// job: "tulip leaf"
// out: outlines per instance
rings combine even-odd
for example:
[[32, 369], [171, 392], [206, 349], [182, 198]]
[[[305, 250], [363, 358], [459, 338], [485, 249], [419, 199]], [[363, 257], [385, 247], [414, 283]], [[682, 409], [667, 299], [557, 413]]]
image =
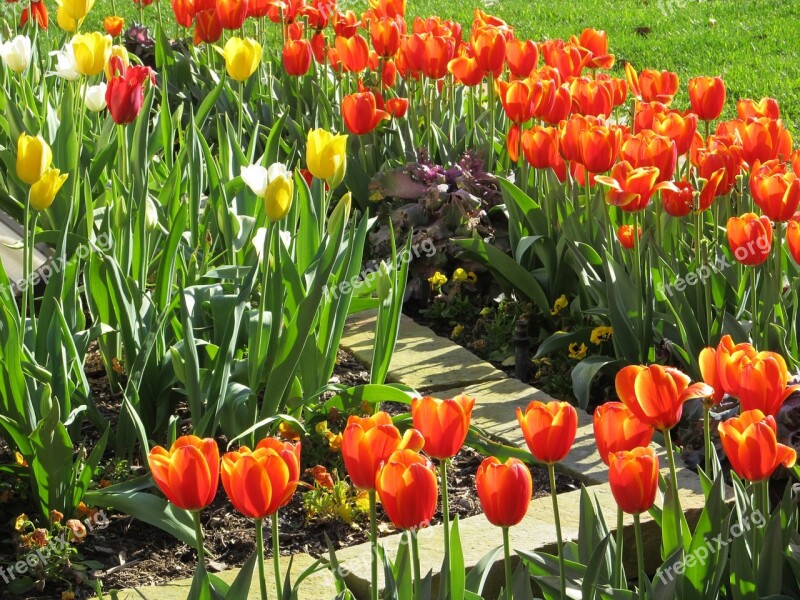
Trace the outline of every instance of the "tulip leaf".
[[467, 591], [481, 596], [491, 571], [497, 560], [497, 557], [503, 553], [503, 546], [498, 546], [483, 556], [469, 572], [466, 577], [465, 584]]
[[451, 523], [450, 538], [450, 600], [464, 600], [464, 596], [466, 589], [466, 578], [465, 565], [459, 527], [459, 518], [457, 515]]
[[[622, 362], [610, 357], [601, 355], [593, 355], [582, 360], [572, 369], [571, 376], [574, 393], [580, 408], [585, 410], [588, 406], [590, 401], [591, 386], [595, 377], [604, 369], [617, 366]], [[614, 337], [617, 335], [616, 330]]]

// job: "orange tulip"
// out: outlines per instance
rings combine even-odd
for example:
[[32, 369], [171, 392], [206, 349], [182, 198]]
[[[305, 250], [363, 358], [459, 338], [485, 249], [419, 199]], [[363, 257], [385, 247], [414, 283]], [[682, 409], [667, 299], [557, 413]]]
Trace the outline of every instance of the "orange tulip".
[[644, 447], [649, 445], [654, 432], [653, 428], [643, 423], [621, 402], [606, 402], [596, 409], [593, 416], [593, 431], [600, 456], [604, 463], [608, 465], [609, 459], [609, 454], [624, 451], [630, 451], [637, 447]]
[[698, 77], [689, 80], [688, 85], [690, 99], [692, 110], [701, 120], [708, 121], [715, 120], [721, 115], [726, 99], [726, 90], [725, 85], [721, 77]]
[[216, 0], [216, 12], [219, 22], [223, 29], [233, 30], [241, 28], [247, 16], [247, 10], [248, 0]]
[[639, 420], [657, 430], [664, 431], [671, 429], [680, 421], [683, 403], [688, 399], [710, 396], [714, 391], [705, 384], [690, 384], [690, 378], [676, 369], [659, 365], [641, 366], [631, 365], [620, 370], [616, 377], [615, 387], [620, 400], [628, 407]]
[[575, 44], [567, 44], [562, 40], [556, 39], [554, 40], [549, 40], [541, 44], [540, 50], [545, 64], [556, 69], [563, 80], [567, 80], [571, 77], [580, 77], [583, 70], [591, 59], [591, 53], [583, 51]]
[[[632, 225], [623, 224], [618, 227], [616, 234], [621, 246], [627, 250], [631, 250], [635, 248], [634, 230]], [[638, 238], [641, 239], [642, 233], [641, 227], [638, 230]]]
[[366, 69], [369, 61], [369, 47], [366, 40], [361, 35], [354, 35], [350, 37], [343, 37], [339, 34], [335, 40], [335, 46], [340, 60], [345, 69], [350, 72], [358, 73]]
[[406, 9], [406, 0], [368, 0], [372, 13], [379, 18], [391, 18], [404, 17]]
[[401, 35], [405, 26], [401, 20], [385, 18], [370, 22], [370, 35], [373, 47], [378, 54], [386, 59], [392, 57], [399, 51]]
[[283, 51], [283, 63], [287, 74], [291, 76], [300, 76], [304, 75], [309, 71], [313, 54], [311, 44], [308, 40], [302, 39], [300, 40], [288, 40], [284, 46]]
[[713, 174], [721, 170], [723, 175], [715, 192], [716, 197], [727, 195], [733, 188], [736, 183], [737, 177], [741, 174], [743, 163], [743, 156], [741, 146], [733, 145], [727, 147], [720, 145], [711, 150], [702, 149], [697, 152], [697, 158], [693, 161], [698, 167], [699, 176], [708, 180], [712, 179]]
[[259, 443], [255, 451], [243, 446], [237, 451], [227, 453], [222, 457], [221, 468], [221, 477], [223, 486], [235, 509], [248, 518], [262, 519], [273, 514], [291, 500], [299, 481], [300, 473], [300, 444], [293, 444], [272, 438], [268, 438]]
[[510, 83], [502, 81], [497, 81], [497, 88], [500, 99], [507, 116], [512, 122], [521, 124], [530, 120], [533, 116], [533, 86], [526, 80], [516, 80]]
[[436, 510], [438, 495], [437, 480], [433, 465], [428, 459], [409, 449], [394, 451], [377, 474], [374, 485], [386, 514], [395, 526], [401, 529], [415, 529], [426, 527], [430, 522]]
[[222, 27], [214, 9], [198, 11], [195, 16], [195, 29], [193, 42], [196, 46], [202, 43], [214, 43], [219, 40], [222, 34]]
[[750, 99], [742, 99], [737, 102], [737, 112], [740, 119], [767, 117], [776, 120], [780, 118], [780, 111], [778, 102], [774, 99], [765, 97], [758, 102]]
[[595, 76], [597, 80], [607, 82], [612, 92], [612, 100], [613, 106], [622, 106], [625, 102], [627, 98], [628, 90], [627, 82], [623, 79], [610, 77], [607, 73], [599, 73]]
[[375, 489], [375, 479], [381, 465], [394, 451], [408, 448], [415, 451], [422, 450], [425, 441], [418, 431], [411, 429], [401, 436], [400, 432], [392, 423], [391, 417], [386, 412], [379, 412], [370, 417], [361, 418], [354, 415], [349, 417], [347, 425], [343, 433], [341, 451], [345, 467], [354, 486], [369, 490]]
[[775, 120], [765, 117], [743, 120], [737, 119], [718, 126], [718, 133], [729, 131], [735, 133], [742, 147], [744, 161], [752, 168], [756, 168], [756, 164], [765, 162], [773, 159], [788, 160], [792, 150], [792, 136], [780, 120]]
[[648, 447], [639, 447], [629, 451], [620, 451], [609, 455], [609, 482], [612, 493], [620, 509], [629, 514], [639, 514], [648, 510], [654, 505], [658, 487], [659, 461], [653, 449]]
[[173, 10], [177, 23], [183, 27], [188, 28], [193, 24], [195, 15], [197, 11], [196, 9], [194, 0], [171, 0]]
[[149, 452], [148, 461], [153, 478], [156, 484], [172, 504], [184, 510], [197, 511], [206, 507], [214, 500], [218, 488], [220, 459], [217, 445], [214, 439], [201, 439], [192, 435], [180, 437], [174, 442], [169, 451], [158, 445]]
[[573, 79], [570, 85], [570, 92], [574, 102], [577, 106], [577, 112], [585, 115], [600, 116], [609, 117], [613, 108], [613, 91], [611, 86], [608, 81], [600, 80], [594, 80], [587, 77], [583, 77]]
[[775, 470], [781, 464], [788, 468], [792, 467], [796, 461], [796, 453], [794, 449], [779, 443], [777, 439], [777, 426], [773, 416], [765, 416], [760, 410], [744, 411], [739, 417], [729, 419], [719, 425], [719, 432], [722, 445], [734, 471], [741, 477], [751, 481], [761, 481], [769, 478]]
[[124, 25], [124, 18], [117, 16], [110, 16], [105, 17], [103, 23], [104, 27], [107, 33], [113, 37], [118, 36], [121, 32]]
[[677, 153], [680, 156], [689, 151], [694, 140], [698, 122], [698, 117], [694, 114], [683, 115], [676, 111], [670, 111], [665, 113], [655, 113], [653, 116], [652, 128], [655, 133], [667, 137], [676, 143]]
[[409, 100], [406, 98], [391, 98], [386, 101], [386, 105], [385, 107], [388, 113], [394, 118], [402, 118], [406, 115], [409, 105]]
[[712, 347], [707, 347], [700, 352], [698, 360], [701, 373], [704, 382], [714, 390], [714, 394], [708, 398], [708, 402], [712, 405], [717, 405], [721, 402], [725, 395], [725, 390], [722, 384], [718, 368], [717, 349]]
[[355, 135], [363, 135], [372, 132], [382, 120], [390, 119], [390, 115], [385, 111], [376, 108], [376, 97], [372, 92], [368, 91], [351, 94], [343, 98], [341, 108], [344, 121], [348, 129]]
[[598, 119], [577, 114], [572, 114], [569, 119], [559, 124], [559, 145], [560, 151], [564, 159], [571, 162], [580, 162], [581, 158], [580, 141], [580, 136], [582, 132], [599, 123]]
[[690, 182], [686, 181], [679, 181], [674, 183], [673, 187], [662, 190], [661, 195], [662, 202], [665, 212], [671, 216], [679, 218], [686, 216], [692, 211], [694, 204], [694, 195], [695, 191]]
[[[43, 0], [31, 0], [30, 4], [23, 9], [20, 18], [20, 28], [24, 27], [28, 22], [32, 16], [35, 23], [43, 30], [47, 30], [49, 25], [49, 15], [47, 7]], [[16, 2], [16, 0], [9, 0], [12, 2]]]
[[768, 415], [776, 416], [786, 399], [795, 392], [800, 390], [800, 386], [788, 386], [789, 375], [786, 363], [782, 356], [774, 352], [762, 351], [753, 356], [744, 355], [734, 366], [738, 377], [735, 391], [743, 410], [750, 410], [757, 409]]
[[678, 155], [677, 146], [671, 139], [648, 130], [644, 130], [634, 135], [628, 135], [623, 142], [620, 151], [620, 158], [631, 163], [634, 168], [645, 167], [657, 167], [659, 171], [658, 182], [663, 182], [671, 180], [676, 168]]
[[424, 48], [422, 60], [422, 73], [427, 77], [433, 79], [442, 79], [448, 72], [448, 66], [455, 54], [455, 43], [453, 39], [448, 37], [444, 37], [428, 34], [424, 39]]
[[755, 266], [761, 264], [768, 258], [771, 249], [773, 232], [771, 223], [768, 217], [764, 216], [760, 217], [753, 213], [747, 213], [739, 217], [731, 217], [727, 223], [727, 235], [729, 244], [735, 259], [742, 264], [749, 266]]
[[384, 88], [390, 88], [395, 85], [397, 74], [397, 69], [395, 61], [391, 59], [384, 60], [381, 76], [381, 81]]
[[530, 451], [540, 461], [549, 464], [553, 464], [562, 460], [566, 457], [570, 450], [577, 431], [577, 413], [574, 407], [566, 402], [552, 401], [546, 404], [539, 401], [532, 401], [523, 413], [519, 407], [516, 411], [517, 418]]
[[[635, 131], [641, 131], [647, 129], [651, 129], [655, 130], [654, 125], [655, 116], [658, 114], [665, 114], [671, 111], [665, 104], [656, 101], [648, 102], [642, 102], [636, 101], [634, 120]], [[697, 121], [695, 114], [695, 126]]]
[[506, 42], [506, 62], [513, 77], [524, 78], [529, 76], [536, 67], [539, 59], [539, 50], [537, 44], [531, 40], [525, 40], [512, 39]]
[[724, 335], [718, 344], [715, 351], [716, 369], [716, 377], [725, 393], [734, 396], [738, 395], [739, 382], [740, 378], [739, 373], [739, 364], [745, 357], [750, 358], [754, 358], [758, 353], [752, 345], [747, 343], [734, 344], [730, 335]]
[[[553, 81], [549, 87], [552, 91], [552, 103], [548, 105], [541, 103], [542, 108], [548, 107], [546, 112], [535, 109], [534, 116], [540, 118], [546, 123], [552, 125], [556, 125], [568, 118], [572, 110], [572, 100], [568, 85], [567, 83], [560, 87], [556, 87]], [[544, 86], [549, 82], [543, 81], [540, 83]]]
[[800, 222], [795, 219], [788, 222], [786, 236], [787, 234], [787, 245], [791, 255], [795, 262], [800, 265]]
[[484, 26], [472, 33], [471, 42], [475, 58], [479, 68], [483, 70], [484, 74], [491, 74], [496, 77], [501, 73], [505, 62], [506, 50], [506, 40], [501, 30], [492, 26]]
[[671, 103], [679, 87], [679, 80], [677, 74], [665, 70], [660, 72], [655, 70], [645, 69], [638, 75], [629, 62], [625, 66], [627, 84], [632, 94], [638, 99], [645, 102], [657, 101], [667, 105]]
[[425, 440], [425, 453], [436, 459], [450, 458], [456, 455], [463, 445], [470, 426], [471, 415], [476, 399], [463, 395], [459, 395], [454, 398], [442, 400], [428, 396], [412, 399], [411, 411], [414, 427], [422, 434]]
[[602, 173], [610, 170], [618, 158], [622, 137], [622, 130], [615, 126], [595, 125], [589, 127], [581, 132], [578, 138], [580, 153], [580, 162], [590, 173]]
[[361, 22], [353, 10], [347, 10], [343, 12], [337, 10], [333, 16], [333, 26], [335, 34], [339, 37], [350, 38], [356, 35], [358, 29], [361, 25]]
[[465, 54], [461, 54], [448, 63], [448, 70], [454, 77], [457, 82], [464, 86], [473, 87], [480, 85], [484, 77], [484, 73], [479, 67], [476, 59]]
[[531, 475], [527, 466], [521, 461], [515, 458], [508, 459], [506, 463], [502, 463], [495, 457], [489, 457], [482, 462], [477, 471], [475, 481], [478, 495], [484, 514], [489, 522], [498, 527], [510, 527], [518, 524], [526, 515], [532, 495], [533, 488]]
[[536, 126], [523, 132], [521, 138], [521, 145], [525, 156], [531, 166], [537, 169], [554, 168], [561, 162], [559, 152], [558, 133], [556, 129], [552, 127], [544, 127]]
[[671, 183], [658, 183], [659, 171], [658, 167], [646, 167], [634, 168], [625, 160], [613, 166], [610, 176], [595, 176], [596, 182], [609, 187], [606, 193], [606, 203], [616, 206], [627, 212], [634, 212], [642, 210], [648, 206], [653, 195], [658, 190], [673, 187]]
[[513, 163], [519, 162], [521, 137], [521, 128], [519, 124], [513, 123], [509, 129], [506, 138], [506, 145], [510, 161]]
[[776, 160], [772, 160], [762, 164], [758, 169], [751, 174], [750, 187], [754, 201], [772, 221], [783, 222], [789, 221], [800, 205], [800, 180], [794, 172], [787, 170], [787, 164]]
[[596, 30], [591, 28], [587, 28], [582, 31], [579, 39], [576, 40], [578, 45], [590, 52], [590, 58], [586, 66], [591, 69], [602, 69], [607, 70], [612, 68], [615, 62], [615, 56], [608, 53], [609, 46], [607, 33], [602, 30]]

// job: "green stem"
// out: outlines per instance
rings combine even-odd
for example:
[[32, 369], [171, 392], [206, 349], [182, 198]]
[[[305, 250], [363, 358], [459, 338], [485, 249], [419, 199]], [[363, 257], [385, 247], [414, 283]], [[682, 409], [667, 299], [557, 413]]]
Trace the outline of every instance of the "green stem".
[[710, 408], [704, 408], [704, 419], [703, 423], [704, 427], [704, 439], [705, 469], [706, 474], [710, 476], [711, 462], [711, 450], [712, 448], [710, 426]]
[[[439, 467], [441, 481], [442, 506], [444, 537], [444, 544], [445, 560], [449, 569], [450, 563], [450, 532], [449, 509], [449, 504], [447, 480], [447, 459], [441, 459]], [[441, 576], [449, 577], [449, 570]]]
[[243, 131], [244, 109], [244, 103], [243, 94], [244, 82], [239, 82], [238, 91], [238, 98], [239, 102], [238, 111], [238, 138], [240, 147], [244, 147], [243, 140]]
[[509, 529], [508, 527], [503, 527], [502, 530], [503, 534], [504, 550], [505, 587], [506, 585], [505, 594], [506, 600], [513, 600], [512, 591], [512, 581], [511, 558], [510, 550]]
[[678, 491], [678, 487], [677, 474], [673, 446], [669, 429], [662, 432], [665, 439], [670, 472], [670, 484], [673, 488], [675, 495], [674, 509], [675, 513], [675, 522], [679, 529], [679, 538], [683, 544], [682, 517], [682, 513]]
[[24, 214], [24, 244], [23, 267], [23, 286], [21, 312], [21, 328], [22, 334], [24, 337], [25, 325], [27, 315], [30, 281], [31, 278], [29, 257], [33, 255], [34, 233], [30, 229], [30, 214], [31, 210], [30, 201], [30, 192], [29, 190], [28, 199], [25, 205]]
[[612, 576], [612, 584], [622, 589], [622, 569], [623, 547], [624, 521], [624, 513], [618, 506], [617, 513], [616, 549], [616, 551]]
[[272, 537], [273, 566], [276, 585], [277, 598], [282, 598], [283, 594], [280, 569], [280, 548], [279, 531], [278, 510], [272, 516], [272, 527], [271, 531]]
[[198, 555], [198, 564], [204, 567], [205, 565], [205, 554], [203, 533], [202, 526], [200, 519], [200, 511], [193, 511], [192, 514], [194, 524], [196, 540], [197, 543], [196, 548]]
[[369, 493], [370, 525], [371, 557], [371, 596], [372, 600], [378, 600], [378, 541], [377, 522], [376, 499], [376, 492], [373, 488]]
[[751, 269], [751, 276], [752, 280], [750, 288], [751, 299], [752, 303], [751, 312], [751, 320], [752, 324], [751, 331], [751, 340], [754, 345], [758, 345], [760, 342], [760, 324], [758, 320], [758, 306], [757, 283], [757, 273], [756, 268], [754, 265]]
[[496, 111], [495, 84], [494, 77], [490, 74], [488, 84], [488, 96], [487, 100], [489, 105], [490, 121], [489, 148], [487, 166], [487, 170], [490, 170], [494, 168], [494, 149]]
[[555, 476], [555, 469], [553, 464], [548, 464], [548, 468], [554, 517], [554, 522], [556, 530], [557, 548], [558, 552], [560, 588], [562, 600], [566, 600], [566, 582], [565, 559], [563, 553], [562, 533], [558, 505]]
[[645, 600], [645, 584], [646, 576], [644, 566], [644, 552], [639, 514], [633, 514], [637, 553], [638, 577], [638, 595], [640, 600]]
[[259, 573], [259, 578], [261, 597], [262, 600], [267, 600], [267, 587], [265, 573], [264, 546], [263, 531], [263, 519], [256, 519], [255, 522], [257, 554]]
[[783, 278], [782, 261], [783, 237], [782, 222], [776, 222], [774, 229], [775, 238], [774, 242], [775, 262], [775, 269], [774, 274], [776, 289], [775, 303], [773, 309], [774, 321], [778, 326], [783, 325], [782, 295], [783, 291]]
[[414, 578], [414, 599], [422, 599], [421, 586], [422, 583], [421, 578], [421, 572], [420, 565], [418, 541], [416, 532], [412, 531], [408, 531], [411, 541], [412, 560], [413, 564]]

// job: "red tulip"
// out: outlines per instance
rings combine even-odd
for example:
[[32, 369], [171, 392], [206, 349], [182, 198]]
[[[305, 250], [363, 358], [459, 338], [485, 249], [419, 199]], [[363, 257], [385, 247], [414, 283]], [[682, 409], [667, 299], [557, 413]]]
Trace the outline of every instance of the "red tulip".
[[609, 482], [612, 493], [620, 509], [629, 514], [639, 514], [647, 511], [654, 505], [658, 486], [659, 462], [654, 450], [650, 448], [639, 447], [629, 451], [621, 451], [609, 455]]
[[372, 132], [382, 120], [388, 119], [391, 117], [386, 111], [376, 109], [376, 100], [375, 95], [371, 92], [367, 91], [348, 95], [343, 99], [341, 108], [344, 121], [349, 131], [357, 135], [363, 135]]
[[248, 7], [248, 0], [216, 0], [216, 12], [219, 22], [223, 29], [232, 30], [240, 29], [243, 25], [247, 17]]
[[302, 39], [298, 40], [288, 40], [284, 46], [283, 51], [283, 61], [284, 67], [288, 75], [293, 76], [300, 76], [304, 75], [309, 71], [313, 54], [311, 44], [308, 40]]
[[406, 98], [391, 98], [386, 101], [386, 105], [385, 107], [388, 113], [394, 118], [402, 118], [406, 115], [409, 105], [409, 100]]
[[459, 395], [454, 398], [442, 400], [428, 396], [413, 399], [411, 409], [414, 427], [422, 434], [425, 440], [425, 453], [436, 459], [450, 458], [456, 455], [463, 445], [470, 426], [471, 415], [476, 399], [463, 395]]
[[198, 11], [195, 16], [195, 29], [193, 42], [196, 46], [202, 43], [214, 43], [219, 40], [222, 34], [222, 27], [216, 14], [216, 9]]
[[769, 478], [780, 464], [790, 469], [796, 462], [796, 450], [777, 442], [777, 426], [773, 416], [766, 416], [759, 410], [750, 410], [744, 412], [738, 417], [727, 420], [719, 425], [719, 433], [723, 448], [734, 470], [740, 477], [753, 481], [761, 481]]
[[795, 262], [800, 265], [800, 223], [797, 219], [793, 219], [787, 223], [787, 245], [791, 255]]
[[688, 215], [692, 211], [694, 204], [694, 195], [695, 191], [690, 182], [682, 181], [674, 182], [673, 187], [663, 189], [661, 193], [662, 204], [666, 213], [674, 217], [683, 217]]
[[385, 512], [394, 525], [401, 529], [417, 529], [428, 526], [435, 512], [438, 496], [437, 480], [433, 465], [430, 461], [412, 450], [407, 449], [394, 452], [377, 474], [374, 484]]
[[201, 510], [212, 502], [218, 490], [220, 457], [216, 442], [212, 439], [203, 439], [193, 436], [182, 436], [175, 441], [169, 451], [160, 446], [155, 447], [149, 452], [148, 461], [152, 475], [158, 487], [176, 507], [191, 511]]
[[24, 27], [32, 14], [33, 19], [41, 29], [46, 30], [48, 29], [49, 21], [49, 16], [47, 8], [43, 0], [32, 0], [29, 6], [26, 6], [21, 14], [20, 23], [20, 27]]
[[577, 412], [569, 403], [553, 401], [546, 404], [538, 401], [532, 401], [523, 413], [518, 407], [516, 411], [517, 418], [530, 451], [540, 461], [548, 464], [552, 464], [563, 460], [569, 453], [577, 431]]
[[488, 457], [481, 463], [476, 474], [476, 487], [483, 511], [488, 521], [497, 527], [510, 527], [518, 524], [526, 515], [532, 495], [532, 478], [528, 467], [521, 461], [515, 458], [511, 458], [505, 463], [501, 463], [496, 457]]
[[701, 120], [708, 121], [717, 119], [722, 113], [726, 99], [726, 90], [725, 85], [721, 77], [699, 77], [688, 80], [689, 94], [692, 110]]
[[608, 465], [609, 461], [609, 454], [624, 451], [630, 451], [637, 447], [649, 445], [654, 432], [653, 428], [637, 419], [633, 412], [620, 402], [606, 402], [596, 409], [593, 416], [593, 429], [599, 454], [604, 463]]
[[539, 52], [537, 44], [531, 40], [524, 41], [516, 39], [513, 39], [506, 42], [506, 62], [512, 75], [518, 78], [524, 78], [529, 76], [536, 67], [539, 59]]
[[144, 97], [144, 86], [148, 80], [155, 86], [155, 77], [153, 71], [148, 67], [142, 66], [126, 67], [124, 63], [119, 57], [113, 56], [110, 62], [112, 76], [108, 83], [105, 96], [108, 109], [115, 123], [120, 124], [128, 124], [135, 120], [141, 110]]
[[768, 217], [764, 216], [760, 217], [753, 213], [747, 213], [739, 217], [731, 217], [727, 224], [727, 235], [729, 244], [735, 259], [742, 264], [749, 266], [755, 266], [763, 263], [768, 258], [771, 249], [773, 232], [771, 223]]
[[[631, 250], [635, 248], [634, 230], [632, 225], [623, 224], [618, 227], [616, 234], [621, 246], [626, 249]], [[642, 232], [641, 228], [638, 228], [638, 238], [641, 239]]]

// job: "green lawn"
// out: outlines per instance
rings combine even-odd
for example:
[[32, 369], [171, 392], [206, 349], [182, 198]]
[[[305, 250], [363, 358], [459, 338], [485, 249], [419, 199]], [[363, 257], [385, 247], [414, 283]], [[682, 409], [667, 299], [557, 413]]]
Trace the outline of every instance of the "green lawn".
[[[408, 0], [409, 15], [437, 15], [455, 19], [468, 26], [472, 19], [473, 7], [478, 6], [505, 19], [516, 28], [518, 35], [540, 40], [577, 34], [585, 27], [605, 29], [618, 62], [629, 61], [639, 70], [645, 67], [675, 70], [680, 75], [684, 94], [676, 100], [681, 106], [687, 103], [685, 82], [690, 77], [698, 75], [722, 75], [727, 83], [730, 101], [727, 116], [733, 116], [735, 109], [733, 100], [743, 97], [761, 98], [766, 95], [779, 99], [785, 120], [794, 133], [800, 134], [800, 3], [796, 0], [648, 0], [488, 0]], [[88, 21], [89, 26], [101, 27], [102, 18], [111, 12], [111, 0], [98, 0]], [[129, 21], [139, 14], [132, 0], [115, 0], [119, 10]], [[340, 6], [360, 11], [367, 5], [366, 0], [340, 0]], [[155, 23], [157, 8], [153, 5], [145, 9], [147, 22]], [[172, 14], [169, 2], [164, 2], [163, 9], [166, 18]], [[619, 75], [621, 66], [614, 69]], [[661, 7], [670, 14], [666, 17]]]

